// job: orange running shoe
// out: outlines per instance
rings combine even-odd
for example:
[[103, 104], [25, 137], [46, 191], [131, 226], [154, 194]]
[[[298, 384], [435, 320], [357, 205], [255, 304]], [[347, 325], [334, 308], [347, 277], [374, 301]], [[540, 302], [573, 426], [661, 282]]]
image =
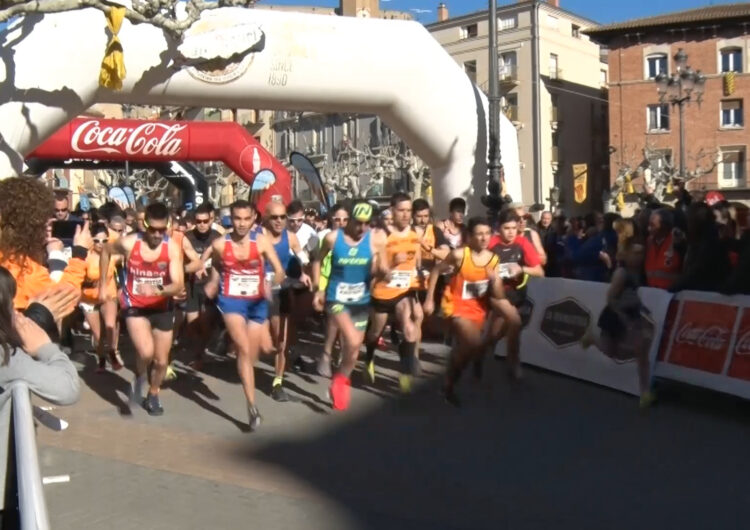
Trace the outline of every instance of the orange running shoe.
[[341, 374], [336, 374], [333, 378], [330, 390], [332, 405], [334, 410], [347, 410], [350, 404], [351, 390], [351, 383], [350, 379]]

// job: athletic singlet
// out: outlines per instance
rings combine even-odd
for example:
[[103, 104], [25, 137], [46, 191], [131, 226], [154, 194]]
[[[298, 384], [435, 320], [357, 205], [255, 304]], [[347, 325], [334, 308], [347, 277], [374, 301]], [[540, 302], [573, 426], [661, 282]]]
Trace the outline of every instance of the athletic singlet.
[[445, 237], [448, 241], [449, 244], [452, 249], [456, 249], [461, 247], [462, 243], [463, 236], [462, 230], [460, 230], [455, 234], [451, 233], [447, 228], [446, 221], [444, 221], [444, 225], [446, 228], [443, 232]]
[[403, 253], [408, 257], [403, 263], [391, 267], [391, 280], [387, 282], [381, 281], [376, 283], [373, 289], [373, 297], [382, 300], [390, 300], [407, 293], [410, 289], [419, 287], [416, 265], [417, 254], [420, 249], [419, 239], [415, 230], [411, 228], [404, 236], [395, 232], [388, 235], [386, 242], [386, 252], [388, 264], [393, 264], [396, 254]]
[[234, 244], [229, 233], [227, 234], [222, 257], [222, 268], [220, 278], [220, 296], [229, 298], [249, 300], [259, 300], [264, 298], [264, 284], [263, 279], [264, 261], [258, 249], [256, 240], [257, 232], [250, 231], [248, 257], [240, 261], [234, 254]]
[[337, 230], [336, 240], [332, 250], [328, 254], [331, 258], [331, 270], [326, 291], [326, 301], [332, 303], [341, 303], [349, 305], [364, 305], [370, 302], [370, 294], [371, 268], [373, 257], [370, 240], [370, 234], [369, 230], [356, 245], [350, 245], [345, 241], [343, 230]]
[[[289, 240], [288, 230], [284, 229], [281, 234], [281, 237], [279, 241], [273, 245], [276, 253], [281, 264], [281, 268], [286, 272], [293, 256], [290, 245]], [[275, 291], [281, 289], [281, 285], [273, 285], [275, 273], [270, 263], [265, 263], [265, 277], [267, 282], [272, 285], [271, 289]]]
[[[211, 229], [207, 234], [201, 234], [195, 229], [186, 232], [185, 236], [190, 242], [198, 256], [202, 256], [205, 250], [210, 247], [215, 240], [221, 237], [221, 235], [218, 231]], [[210, 256], [205, 264], [206, 275], [199, 279], [195, 278], [195, 274], [191, 275], [190, 280], [192, 284], [205, 284], [208, 280], [210, 276], [212, 258]]]
[[478, 322], [483, 322], [487, 316], [490, 281], [488, 271], [496, 267], [498, 263], [498, 257], [494, 254], [485, 266], [477, 266], [473, 261], [470, 248], [465, 246], [461, 266], [451, 280], [448, 291], [452, 306], [451, 311], [451, 316], [464, 318]]
[[149, 285], [156, 287], [160, 286], [165, 287], [172, 283], [169, 271], [169, 237], [165, 235], [160, 245], [160, 253], [157, 259], [151, 262], [145, 261], [141, 253], [141, 247], [143, 243], [143, 237], [139, 234], [124, 268], [124, 286], [122, 290], [122, 306], [145, 309], [164, 310], [170, 309], [171, 298], [160, 296], [145, 296], [141, 294], [143, 286]]

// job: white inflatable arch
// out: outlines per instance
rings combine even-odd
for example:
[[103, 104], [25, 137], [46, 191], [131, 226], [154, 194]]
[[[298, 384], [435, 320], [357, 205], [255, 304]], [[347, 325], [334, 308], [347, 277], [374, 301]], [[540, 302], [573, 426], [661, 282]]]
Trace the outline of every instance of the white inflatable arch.
[[[479, 198], [486, 190], [488, 100], [421, 24], [412, 22], [318, 15], [257, 9], [223, 8], [204, 13], [202, 18], [191, 28], [189, 38], [198, 44], [238, 46], [256, 25], [263, 34], [262, 48], [222, 69], [188, 66], [174, 43], [160, 30], [147, 24], [133, 25], [126, 20], [119, 34], [124, 53], [127, 76], [120, 92], [102, 88], [98, 84], [100, 66], [109, 37], [102, 12], [91, 9], [48, 15], [29, 15], [15, 21], [0, 36], [2, 63], [0, 77], [0, 177], [21, 173], [24, 156], [59, 128], [96, 102], [366, 113], [378, 114], [432, 169], [434, 206], [442, 213], [453, 196], [465, 196], [473, 212], [483, 212]], [[516, 131], [510, 122], [501, 115], [501, 148], [508, 192], [515, 197], [521, 197]]]

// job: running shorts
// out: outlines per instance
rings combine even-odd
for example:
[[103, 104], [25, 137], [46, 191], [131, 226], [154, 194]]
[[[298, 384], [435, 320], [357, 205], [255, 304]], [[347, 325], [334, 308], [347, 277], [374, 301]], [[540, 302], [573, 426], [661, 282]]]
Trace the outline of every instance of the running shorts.
[[123, 316], [125, 319], [130, 318], [145, 318], [149, 321], [151, 328], [161, 331], [172, 331], [174, 324], [174, 309], [170, 307], [169, 309], [152, 309], [132, 307], [123, 308]]
[[391, 299], [383, 300], [372, 297], [371, 302], [371, 306], [374, 312], [380, 313], [395, 314], [396, 305], [402, 300], [408, 298], [416, 300], [416, 296], [415, 292], [411, 290]]
[[292, 297], [290, 288], [287, 287], [272, 291], [272, 297], [269, 306], [269, 315], [271, 317], [290, 314], [291, 310], [291, 299]]
[[254, 300], [249, 300], [227, 297], [220, 295], [218, 299], [218, 309], [223, 314], [240, 314], [247, 320], [262, 324], [268, 319], [269, 313], [269, 304], [266, 299]]
[[364, 304], [355, 305], [329, 302], [330, 303], [326, 303], [326, 312], [330, 315], [334, 315], [344, 313], [348, 314], [355, 328], [359, 331], [363, 332], [366, 330], [369, 316], [369, 310], [368, 305]]
[[210, 299], [206, 296], [203, 284], [194, 284], [190, 283], [186, 285], [187, 292], [187, 296], [185, 304], [185, 309], [187, 313], [196, 313], [205, 311], [206, 307], [211, 303]]

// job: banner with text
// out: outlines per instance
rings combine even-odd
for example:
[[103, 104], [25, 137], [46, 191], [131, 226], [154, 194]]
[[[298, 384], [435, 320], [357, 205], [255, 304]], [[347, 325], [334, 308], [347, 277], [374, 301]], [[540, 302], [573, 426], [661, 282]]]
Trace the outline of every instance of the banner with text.
[[713, 293], [687, 291], [678, 294], [672, 302], [667, 316], [657, 363], [654, 372], [656, 376], [672, 379], [750, 399], [750, 296], [725, 296]]
[[[528, 300], [520, 309], [524, 324], [521, 339], [521, 357], [523, 362], [636, 395], [639, 393], [636, 363], [633, 353], [623, 352], [619, 358], [609, 358], [595, 346], [583, 350], [580, 341], [590, 326], [598, 333], [597, 320], [606, 303], [607, 284], [557, 278], [531, 279], [527, 290]], [[672, 295], [660, 289], [640, 288], [639, 294], [643, 303], [649, 310], [649, 315], [643, 319], [650, 339], [649, 357], [653, 366], [658, 353], [662, 331]], [[505, 356], [505, 342], [501, 340], [496, 349], [496, 356]]]

